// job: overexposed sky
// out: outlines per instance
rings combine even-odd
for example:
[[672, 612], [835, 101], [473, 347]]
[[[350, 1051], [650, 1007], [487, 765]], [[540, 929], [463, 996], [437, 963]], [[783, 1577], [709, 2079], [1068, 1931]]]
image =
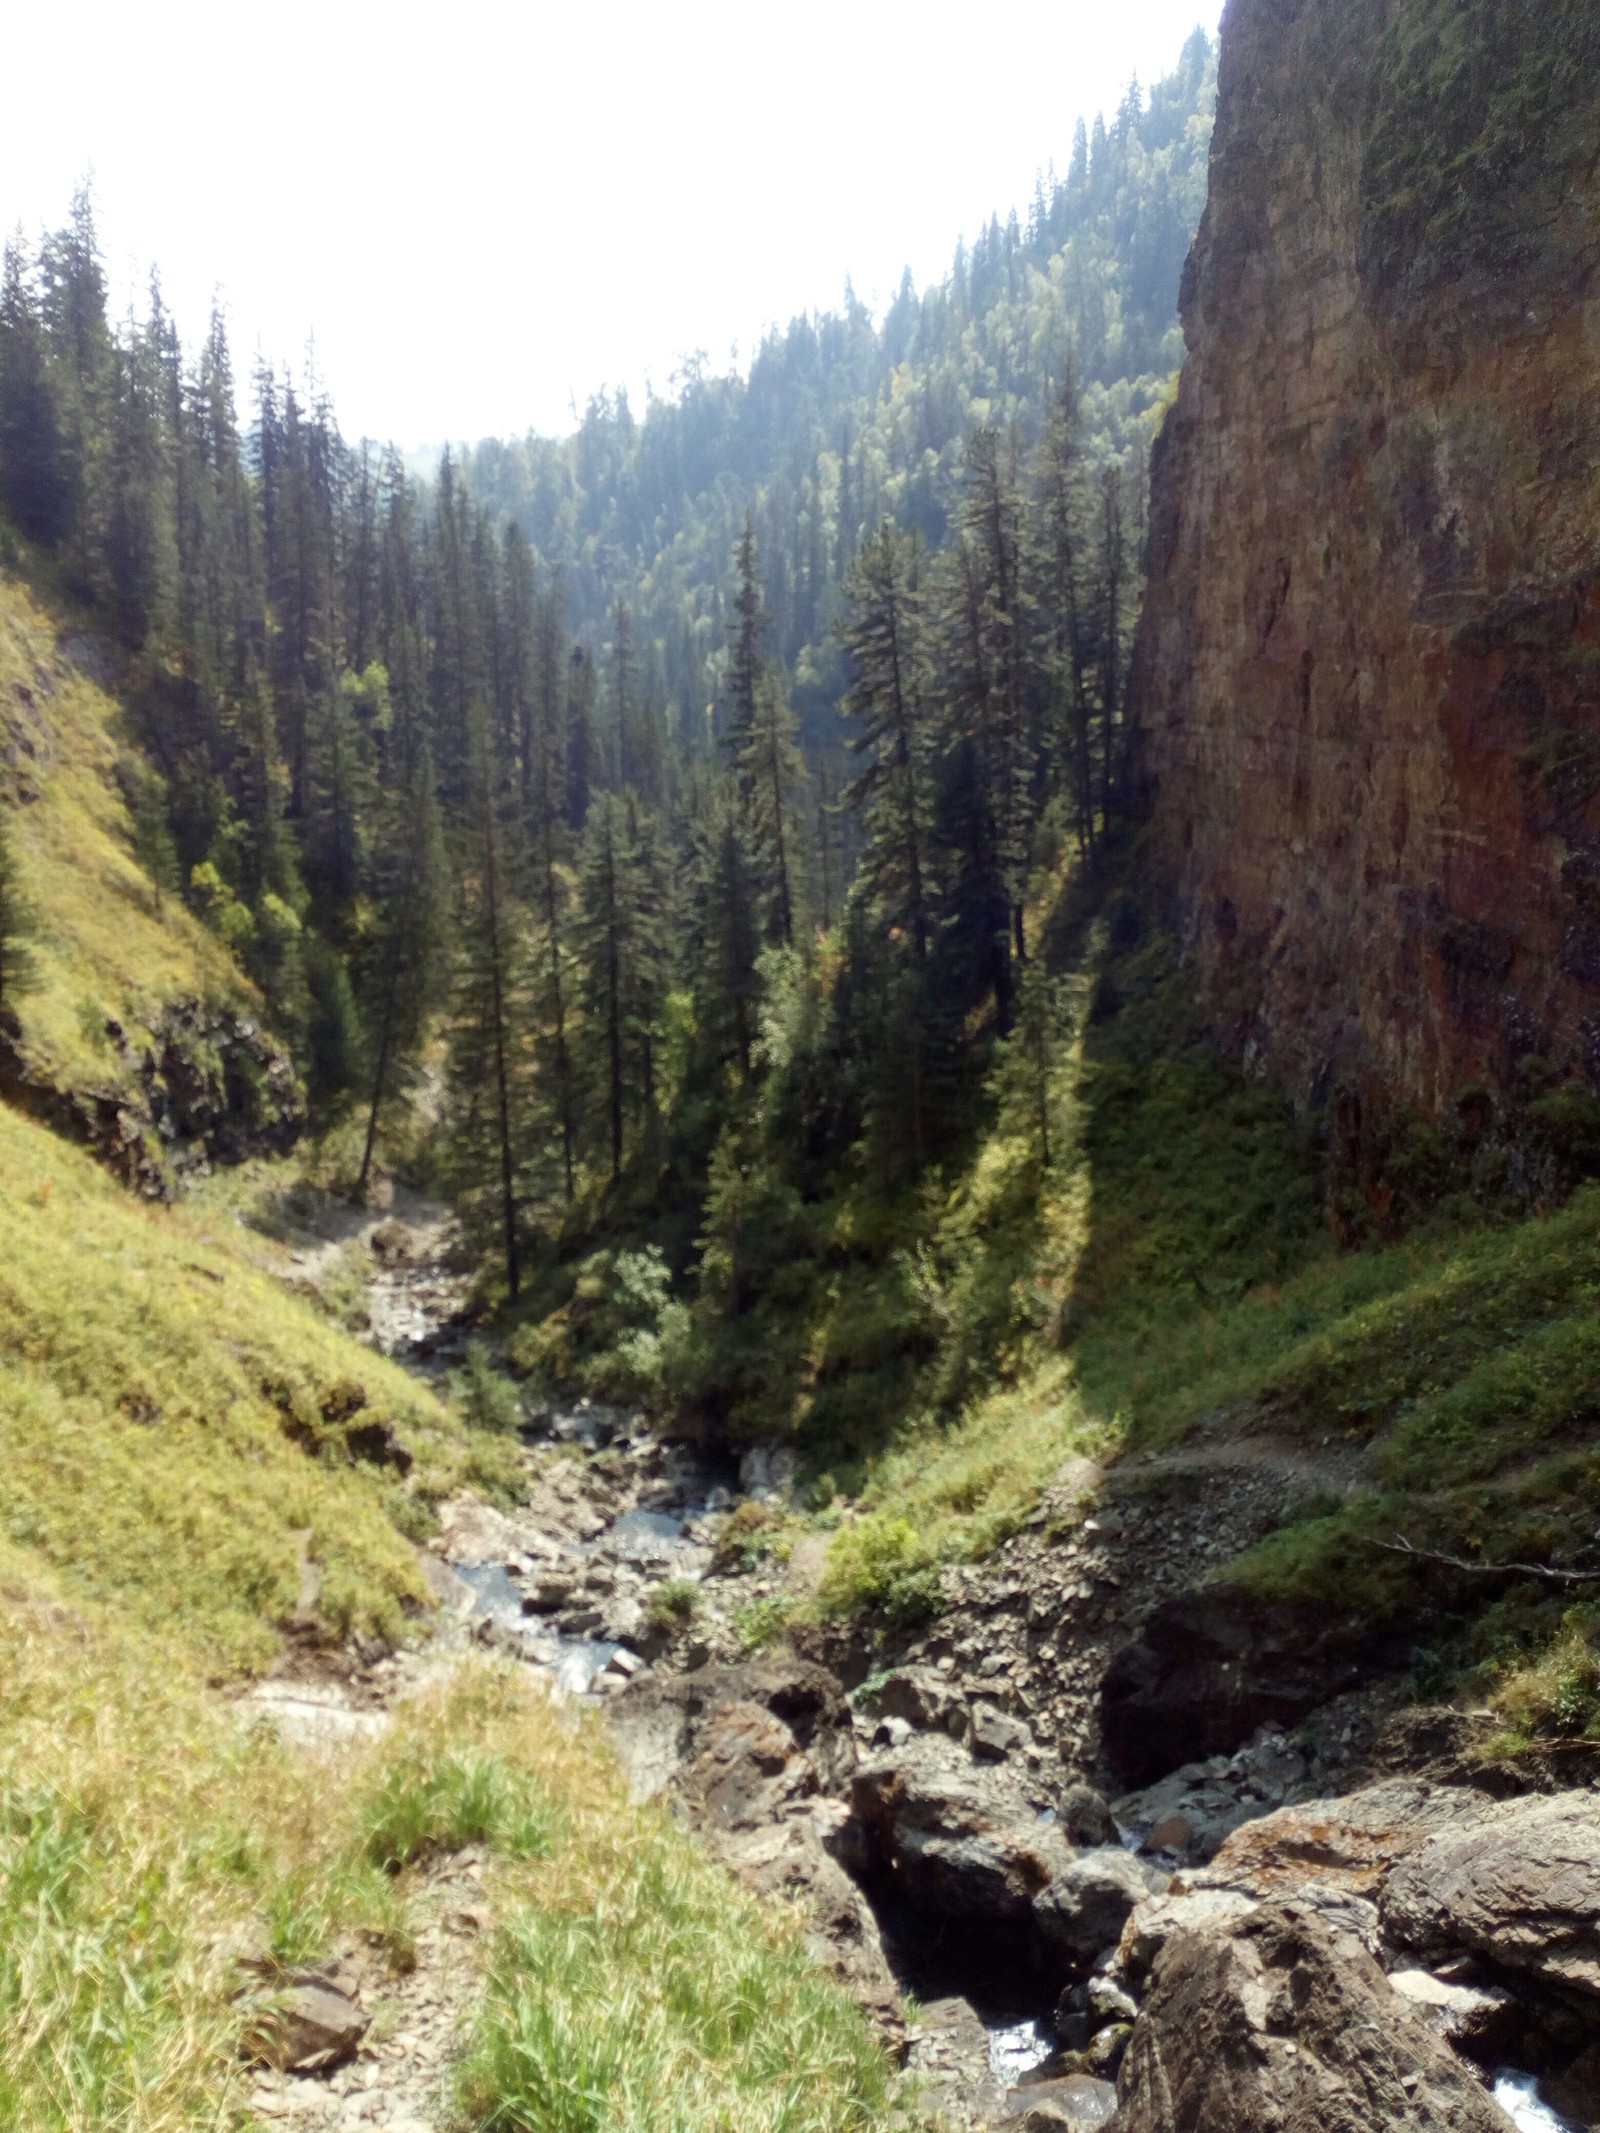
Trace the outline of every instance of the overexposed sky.
[[1196, 21], [1215, 31], [1219, 0], [1017, 0], [993, 11], [904, 0], [820, 0], [781, 9], [710, 0], [580, 6], [285, 1], [248, 9], [234, 0], [77, 0], [73, 7], [13, 3], [0, 30], [8, 86], [0, 132], [0, 225], [37, 233], [64, 220], [75, 181], [92, 169], [103, 250], [119, 310], [155, 263], [188, 342], [221, 292], [241, 369], [257, 350], [299, 364], [311, 333], [345, 433], [421, 443], [571, 427], [572, 411], [603, 385], [666, 391], [682, 356], [703, 349], [715, 368], [748, 357], [765, 326], [839, 301], [846, 277], [878, 308], [908, 263], [919, 283], [943, 274], [959, 234], [971, 236], [992, 210], [1026, 209], [1037, 170], [1067, 163], [1076, 116], [1114, 108], [1131, 73], [1148, 82], [1171, 67]]

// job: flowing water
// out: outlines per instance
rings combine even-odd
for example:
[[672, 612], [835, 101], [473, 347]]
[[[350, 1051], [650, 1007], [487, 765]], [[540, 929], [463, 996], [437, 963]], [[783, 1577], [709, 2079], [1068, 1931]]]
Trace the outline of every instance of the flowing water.
[[1534, 2076], [1503, 2068], [1494, 2076], [1493, 2097], [1520, 2133], [1583, 2133], [1583, 2129], [1556, 2112], [1540, 2097]]

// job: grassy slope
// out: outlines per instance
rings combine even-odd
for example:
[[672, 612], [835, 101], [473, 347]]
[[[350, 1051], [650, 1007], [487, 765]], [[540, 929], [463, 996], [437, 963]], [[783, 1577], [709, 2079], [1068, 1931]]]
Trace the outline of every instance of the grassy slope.
[[939, 1562], [984, 1553], [1025, 1519], [1068, 1455], [1173, 1448], [1199, 1421], [1365, 1448], [1370, 1482], [1350, 1503], [1299, 1519], [1223, 1572], [1270, 1594], [1426, 1624], [1442, 1678], [1466, 1668], [1473, 1693], [1497, 1692], [1523, 1734], [1600, 1728], [1600, 1616], [1531, 1582], [1468, 1578], [1403, 1562], [1371, 1545], [1400, 1531], [1420, 1546], [1484, 1562], [1572, 1560], [1600, 1521], [1600, 1186], [1584, 1186], [1553, 1216], [1457, 1201], [1402, 1243], [1338, 1250], [1321, 1219], [1316, 1153], [1305, 1127], [1269, 1087], [1242, 1077], [1206, 1041], [1183, 978], [1159, 938], [1110, 954], [1061, 927], [1064, 998], [1093, 964], [1099, 989], [1089, 1024], [1065, 1011], [1051, 1094], [1056, 1163], [1042, 1172], [1028, 1108], [1001, 1089], [993, 1124], [940, 1212], [921, 1271], [939, 1333], [935, 1363], [903, 1378], [906, 1420], [867, 1468], [859, 1503], [834, 1537], [823, 1605], [915, 1612], [931, 1603]]
[[184, 2133], [253, 2126], [236, 2047], [249, 2010], [236, 1998], [231, 1949], [266, 1945], [285, 1963], [307, 1960], [356, 1932], [400, 1969], [413, 1961], [418, 1880], [433, 1853], [475, 1842], [489, 1854], [485, 1892], [504, 1923], [491, 1948], [491, 1985], [462, 2083], [463, 2125], [529, 2133], [552, 2129], [752, 2128], [752, 2133], [843, 2133], [884, 2123], [890, 2073], [860, 2014], [812, 1969], [789, 1925], [738, 1894], [664, 1811], [633, 1808], [594, 1727], [572, 1729], [516, 1669], [478, 1664], [404, 1712], [385, 1741], [305, 1759], [252, 1732], [172, 1666], [179, 1645], [113, 1626], [98, 1608], [65, 1608], [7, 1551], [0, 1562], [0, 2080], [0, 2123], [38, 2133]]
[[60, 628], [24, 585], [0, 575], [0, 799], [26, 798], [11, 813], [19, 870], [39, 927], [35, 948], [40, 983], [18, 1003], [28, 1049], [58, 1085], [116, 1085], [120, 1065], [104, 1034], [107, 1017], [118, 1019], [135, 1045], [148, 1034], [149, 1018], [170, 1002], [195, 997], [243, 1006], [259, 1003], [225, 948], [174, 897], [161, 895], [135, 860], [133, 823], [116, 771], [131, 750], [121, 709], [63, 650]]
[[[393, 1639], [425, 1617], [427, 1589], [406, 1536], [428, 1530], [433, 1500], [463, 1482], [504, 1492], [516, 1478], [505, 1440], [475, 1437], [429, 1393], [273, 1280], [269, 1242], [239, 1226], [229, 1185], [170, 1210], [131, 1201], [83, 1155], [0, 1105], [0, 2124], [45, 2133], [175, 2133], [250, 2125], [229, 1946], [242, 1937], [298, 1962], [357, 1932], [407, 1963], [415, 1879], [432, 1849], [480, 1841], [491, 1854], [491, 1890], [506, 1921], [463, 2098], [464, 2124], [516, 2128], [740, 2127], [814, 2133], [881, 2123], [889, 2072], [860, 2015], [812, 1970], [785, 1919], [761, 1916], [663, 1815], [635, 1810], [593, 1731], [573, 1731], [514, 1670], [478, 1668], [402, 1718], [383, 1744], [309, 1762], [241, 1725], [215, 1685], [269, 1665], [288, 1631], [333, 1641], [354, 1630]], [[220, 947], [141, 872], [117, 772], [122, 742], [117, 707], [61, 654], [52, 622], [24, 590], [0, 580], [0, 745], [25, 885], [39, 917], [39, 986], [22, 1001], [27, 1048], [60, 1086], [108, 1085], [118, 1070], [102, 1029], [113, 1014], [136, 1041], [163, 1002], [195, 995], [247, 1005], [251, 994]], [[363, 1419], [391, 1421], [416, 1457], [410, 1480], [351, 1461], [341, 1421], [359, 1389]]]
[[[221, 1221], [133, 1202], [83, 1156], [17, 1115], [0, 1107], [0, 1530], [50, 1563], [74, 1591], [115, 1603], [138, 1622], [177, 1629], [222, 1668], [259, 1666], [278, 1648], [280, 1626], [301, 1613], [308, 1564], [320, 1589], [314, 1611], [334, 1634], [355, 1627], [393, 1637], [425, 1591], [411, 1551], [392, 1522], [425, 1519], [425, 1500], [450, 1485], [468, 1454], [460, 1428], [413, 1379], [354, 1342], [255, 1268]], [[350, 1462], [336, 1420], [360, 1387], [372, 1416], [392, 1420], [419, 1460], [408, 1493], [391, 1476]]]

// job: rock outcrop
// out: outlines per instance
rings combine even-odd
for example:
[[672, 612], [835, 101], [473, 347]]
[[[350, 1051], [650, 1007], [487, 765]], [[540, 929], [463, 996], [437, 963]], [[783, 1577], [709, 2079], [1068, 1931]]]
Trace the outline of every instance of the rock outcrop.
[[213, 1163], [237, 1163], [261, 1154], [286, 1154], [304, 1130], [308, 1117], [305, 1094], [289, 1054], [253, 1016], [192, 1000], [173, 1005], [155, 1018], [150, 1043], [134, 1042], [119, 1023], [107, 1023], [105, 1035], [118, 1067], [102, 1086], [63, 1086], [31, 1053], [16, 1015], [0, 1010], [0, 1098], [56, 1132], [90, 1150], [121, 1182], [148, 1199], [168, 1199], [185, 1180], [204, 1175]]
[[1402, 1670], [1409, 1661], [1410, 1643], [1359, 1619], [1343, 1620], [1284, 1605], [1270, 1605], [1232, 1585], [1218, 1583], [1182, 1593], [1156, 1608], [1138, 1639], [1117, 1652], [1102, 1681], [1100, 1702], [1102, 1751], [1116, 1773], [1131, 1785], [1145, 1786], [1189, 1761], [1234, 1751], [1264, 1724], [1290, 1724], [1388, 1665]]
[[1562, 1081], [1580, 1094], [1600, 1073], [1600, 506], [1600, 16], [1588, 0], [1509, 8], [1495, 0], [1229, 0], [1208, 206], [1183, 282], [1188, 359], [1153, 459], [1149, 594], [1135, 655], [1134, 698], [1158, 836], [1175, 884], [1184, 942], [1237, 1049], [1308, 1097], [1334, 1100], [1340, 1137], [1379, 1216], [1389, 1187], [1364, 1156], [1376, 1111], [1396, 1103], [1444, 1117], [1467, 1144], [1513, 1106], [1560, 1152]]
[[1416, 2133], [1505, 2133], [1506, 2119], [1476, 2079], [1354, 1939], [1329, 1931], [1318, 1916], [1294, 1904], [1267, 1906], [1175, 1935], [1162, 1950], [1119, 2076], [1116, 2133], [1371, 2133], [1371, 2128], [1406, 2128]]
[[1591, 2011], [1600, 2006], [1600, 1796], [1574, 1792], [1550, 1799], [1518, 1800], [1493, 1809], [1464, 1826], [1446, 1826], [1404, 1860], [1386, 1884], [1382, 1906], [1383, 1931], [1391, 1943], [1432, 1955], [1466, 1950], [1506, 1973], [1518, 1973], [1588, 2004]]

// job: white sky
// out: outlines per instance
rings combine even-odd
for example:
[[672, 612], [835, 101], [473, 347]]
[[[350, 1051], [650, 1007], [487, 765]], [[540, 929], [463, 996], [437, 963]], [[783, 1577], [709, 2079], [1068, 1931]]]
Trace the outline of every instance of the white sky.
[[11, 0], [0, 12], [6, 115], [0, 130], [0, 226], [37, 233], [64, 220], [75, 181], [92, 167], [102, 244], [119, 310], [155, 261], [188, 342], [221, 290], [241, 370], [257, 348], [298, 365], [310, 332], [345, 433], [420, 443], [571, 427], [571, 405], [605, 384], [666, 391], [681, 355], [702, 348], [720, 369], [734, 344], [745, 361], [766, 324], [838, 302], [847, 274], [876, 309], [908, 263], [919, 283], [943, 274], [958, 236], [1030, 199], [1037, 170], [1067, 163], [1076, 116], [1113, 108], [1133, 71], [1146, 83], [1169, 69], [1197, 20], [1215, 31], [1219, 0], [1015, 0], [997, 11], [916, 0], [823, 0], [781, 9], [710, 0], [577, 6], [281, 0], [78, 0], [71, 7]]

